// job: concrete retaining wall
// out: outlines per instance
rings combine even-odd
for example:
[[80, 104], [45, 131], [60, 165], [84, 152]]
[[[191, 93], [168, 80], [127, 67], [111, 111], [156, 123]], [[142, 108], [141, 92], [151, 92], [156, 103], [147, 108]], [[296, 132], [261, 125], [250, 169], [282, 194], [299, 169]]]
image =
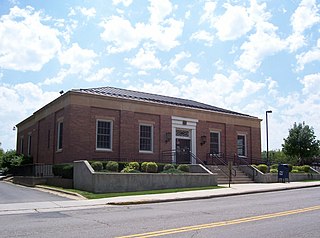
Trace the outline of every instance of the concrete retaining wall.
[[[289, 178], [290, 182], [294, 182], [308, 180], [320, 180], [320, 174], [302, 173], [289, 173]], [[267, 174], [259, 174], [255, 176], [255, 182], [262, 183], [273, 183], [278, 182], [278, 174], [276, 173], [274, 174], [271, 173]]]
[[[276, 173], [272, 173], [264, 174], [260, 171], [255, 168], [251, 168], [247, 166], [239, 166], [239, 169], [245, 173], [252, 179], [254, 174], [254, 181], [258, 183], [277, 183], [278, 181], [278, 174]], [[289, 173], [289, 178], [290, 182], [302, 181], [307, 180], [320, 180], [320, 174], [312, 173]]]
[[48, 185], [65, 188], [73, 188], [73, 180], [71, 179], [66, 179], [58, 177], [43, 177], [23, 176], [14, 176], [13, 178], [13, 182], [17, 184], [20, 184], [25, 186], [29, 186], [33, 187], [37, 185]]
[[213, 186], [217, 185], [216, 176], [211, 174], [171, 174], [135, 173], [137, 174], [129, 173], [111, 173], [95, 172], [87, 161], [74, 161], [74, 188], [77, 189], [96, 193], [119, 192], [139, 191], [175, 188], [200, 187], [205, 186]]

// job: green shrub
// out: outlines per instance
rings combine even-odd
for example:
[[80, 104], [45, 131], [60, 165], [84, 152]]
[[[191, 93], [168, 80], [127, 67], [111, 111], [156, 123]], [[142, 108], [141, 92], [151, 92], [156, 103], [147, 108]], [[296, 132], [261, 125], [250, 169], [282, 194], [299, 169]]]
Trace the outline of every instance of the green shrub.
[[296, 169], [292, 169], [291, 173], [300, 173], [300, 171]]
[[173, 168], [166, 170], [164, 170], [160, 173], [174, 174], [179, 174], [184, 173], [182, 171], [177, 169], [173, 167]]
[[271, 173], [271, 169], [278, 169], [278, 164], [272, 164], [270, 167], [270, 171]]
[[289, 172], [291, 172], [293, 168], [293, 165], [292, 164], [288, 164]]
[[163, 170], [164, 171], [170, 170], [171, 169], [175, 169], [175, 166], [172, 164], [165, 164]]
[[137, 162], [130, 162], [128, 165], [129, 167], [135, 170], [139, 171], [140, 167], [139, 163]]
[[140, 173], [140, 171], [138, 170], [134, 170], [136, 169], [129, 167], [131, 166], [128, 166], [121, 170], [121, 173]]
[[185, 164], [181, 164], [176, 168], [179, 170], [183, 172], [189, 172], [189, 165]]
[[278, 173], [278, 169], [271, 168], [270, 171], [270, 173]]
[[118, 170], [118, 171], [122, 171], [124, 168], [128, 166], [128, 162], [118, 162], [119, 167]]
[[305, 173], [309, 173], [310, 171], [310, 166], [308, 165], [303, 165], [302, 168]]
[[257, 169], [261, 171], [262, 173], [266, 173], [268, 169], [268, 166], [264, 164], [259, 164], [257, 167]]
[[149, 162], [143, 162], [141, 165], [141, 170], [142, 172], [146, 172], [147, 164]]
[[102, 162], [98, 161], [94, 161], [91, 165], [91, 166], [95, 171], [99, 171], [103, 170], [103, 166]]
[[73, 164], [56, 164], [55, 166], [54, 164], [52, 168], [54, 176], [58, 176], [63, 178], [72, 179], [73, 179]]
[[108, 161], [105, 167], [106, 169], [106, 170], [114, 172], [118, 172], [119, 170], [119, 166], [118, 162], [112, 161]]
[[158, 169], [158, 170], [156, 171], [161, 172], [164, 170], [164, 165], [165, 167], [166, 163], [157, 163]]
[[146, 172], [149, 173], [157, 173], [158, 169], [158, 165], [154, 162], [148, 162], [146, 168]]

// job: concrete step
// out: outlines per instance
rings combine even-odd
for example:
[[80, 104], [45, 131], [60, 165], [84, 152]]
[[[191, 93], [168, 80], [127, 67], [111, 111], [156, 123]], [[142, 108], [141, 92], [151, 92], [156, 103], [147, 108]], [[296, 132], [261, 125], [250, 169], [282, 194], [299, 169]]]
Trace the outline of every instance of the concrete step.
[[[218, 184], [227, 184], [229, 183], [229, 179], [227, 175], [229, 171], [228, 170], [227, 166], [220, 166], [210, 165], [206, 167], [212, 171], [212, 172], [217, 174], [217, 180]], [[254, 181], [236, 167], [233, 167], [232, 174], [232, 179], [231, 183], [233, 184], [248, 183], [253, 183]], [[234, 171], [236, 174], [236, 176], [234, 176]]]

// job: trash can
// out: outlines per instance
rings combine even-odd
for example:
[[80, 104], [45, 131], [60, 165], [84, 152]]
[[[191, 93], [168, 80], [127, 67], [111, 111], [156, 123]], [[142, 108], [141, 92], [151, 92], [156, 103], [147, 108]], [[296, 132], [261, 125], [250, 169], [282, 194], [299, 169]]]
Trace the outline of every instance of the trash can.
[[284, 184], [287, 178], [288, 182], [290, 182], [289, 179], [289, 165], [287, 164], [279, 164], [278, 167], [278, 182], [281, 180]]

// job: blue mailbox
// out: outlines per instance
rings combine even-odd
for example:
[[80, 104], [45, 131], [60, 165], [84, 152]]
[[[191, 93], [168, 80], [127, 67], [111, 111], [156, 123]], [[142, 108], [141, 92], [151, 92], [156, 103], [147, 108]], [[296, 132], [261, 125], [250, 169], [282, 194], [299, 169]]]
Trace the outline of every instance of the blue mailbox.
[[284, 183], [287, 178], [288, 182], [290, 182], [289, 179], [289, 165], [287, 164], [279, 164], [278, 167], [278, 182], [279, 182], [281, 178], [282, 183], [283, 181]]

